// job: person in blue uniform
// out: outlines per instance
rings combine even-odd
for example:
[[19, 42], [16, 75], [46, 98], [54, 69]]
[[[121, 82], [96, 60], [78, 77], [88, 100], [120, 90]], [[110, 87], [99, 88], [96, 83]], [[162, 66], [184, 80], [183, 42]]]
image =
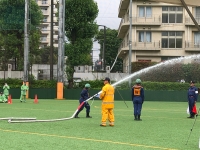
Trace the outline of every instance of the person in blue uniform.
[[141, 85], [141, 81], [140, 79], [136, 79], [135, 83], [136, 81], [136, 83], [132, 88], [132, 98], [134, 109], [134, 120], [139, 121], [143, 120], [140, 118], [141, 114], [142, 107], [144, 100], [144, 90], [142, 86]]
[[86, 83], [88, 84], [85, 84], [85, 86], [80, 94], [81, 98], [80, 96], [79, 103], [82, 104], [82, 102], [84, 102], [84, 104], [82, 105], [78, 111], [75, 116], [75, 118], [80, 118], [78, 116], [80, 112], [84, 109], [85, 106], [86, 110], [86, 118], [93, 118], [89, 115], [90, 111], [90, 106], [88, 102], [85, 102], [84, 101], [88, 99], [90, 96], [89, 97], [89, 92], [90, 84]]
[[187, 93], [187, 96], [189, 108], [190, 116], [186, 118], [194, 118], [195, 114], [196, 113], [192, 113], [194, 112], [192, 111], [195, 104], [196, 104], [198, 97], [198, 89], [199, 88], [195, 87], [195, 83], [196, 82], [192, 81], [190, 82], [190, 86]]

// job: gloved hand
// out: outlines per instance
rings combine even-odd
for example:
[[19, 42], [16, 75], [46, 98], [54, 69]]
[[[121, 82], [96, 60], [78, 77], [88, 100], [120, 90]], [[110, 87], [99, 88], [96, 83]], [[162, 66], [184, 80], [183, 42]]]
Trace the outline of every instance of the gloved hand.
[[96, 94], [95, 97], [99, 98], [100, 94]]

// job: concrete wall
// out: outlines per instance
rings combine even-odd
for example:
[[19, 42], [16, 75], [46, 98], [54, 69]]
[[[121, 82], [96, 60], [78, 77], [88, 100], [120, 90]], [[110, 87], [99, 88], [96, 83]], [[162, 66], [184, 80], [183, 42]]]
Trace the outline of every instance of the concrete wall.
[[[108, 73], [94, 72], [96, 73], [90, 72], [89, 72], [88, 68], [87, 71], [83, 68], [87, 68], [84, 65], [83, 67], [82, 73], [79, 69], [79, 72], [75, 72], [74, 74], [74, 78], [76, 79], [80, 79], [84, 81], [93, 80], [100, 80], [106, 77], [110, 77], [111, 79], [116, 81], [121, 79], [128, 75], [128, 73]], [[50, 79], [50, 66], [46, 64], [34, 64], [32, 67], [32, 71], [29, 72], [29, 74], [32, 74], [35, 78], [37, 80], [46, 80]], [[23, 71], [14, 71], [10, 70], [13, 68], [8, 68], [8, 71], [0, 71], [0, 77], [1, 79], [11, 78], [15, 78], [23, 80], [23, 75], [24, 75]], [[57, 65], [54, 65], [53, 68], [53, 77], [56, 81], [57, 77]], [[65, 81], [67, 81], [67, 79], [65, 75]]]

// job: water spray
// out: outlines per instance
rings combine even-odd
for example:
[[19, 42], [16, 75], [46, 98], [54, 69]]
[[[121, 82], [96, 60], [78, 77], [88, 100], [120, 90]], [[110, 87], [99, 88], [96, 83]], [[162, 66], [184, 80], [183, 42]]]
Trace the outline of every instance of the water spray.
[[[166, 62], [162, 62], [153, 66], [152, 66], [142, 69], [141, 70], [134, 73], [126, 77], [125, 78], [118, 81], [111, 85], [115, 87], [116, 86], [119, 84], [120, 84], [133, 77], [139, 74], [148, 72], [150, 70], [164, 65], [173, 64], [177, 62], [180, 62], [184, 60], [196, 58], [200, 58], [200, 54], [196, 55], [192, 55], [190, 56], [177, 58], [165, 61]], [[58, 119], [43, 120], [39, 120], [31, 119], [33, 120], [27, 119], [19, 119], [17, 120], [13, 118], [15, 117], [12, 117], [6, 119], [4, 118], [5, 119], [0, 119], [1, 120], [6, 120], [8, 119], [8, 122], [11, 123], [20, 123], [37, 122], [50, 122], [61, 121], [73, 119], [76, 114], [80, 108], [80, 106], [81, 106], [86, 102], [90, 100], [95, 97], [101, 93], [101, 91], [99, 92], [86, 100], [79, 105], [79, 106], [76, 110], [71, 117]], [[189, 140], [189, 137], [188, 138]]]

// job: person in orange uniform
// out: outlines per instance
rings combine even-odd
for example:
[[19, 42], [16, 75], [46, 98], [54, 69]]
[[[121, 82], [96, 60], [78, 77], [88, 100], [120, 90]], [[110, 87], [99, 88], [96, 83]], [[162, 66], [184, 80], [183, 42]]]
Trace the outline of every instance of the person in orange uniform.
[[110, 126], [114, 126], [114, 111], [113, 113], [114, 105], [114, 94], [115, 90], [113, 86], [110, 83], [110, 78], [106, 77], [103, 81], [104, 81], [104, 85], [100, 94], [99, 97], [102, 101], [102, 123], [99, 125], [104, 127], [106, 126], [106, 122], [108, 118], [109, 124]]

